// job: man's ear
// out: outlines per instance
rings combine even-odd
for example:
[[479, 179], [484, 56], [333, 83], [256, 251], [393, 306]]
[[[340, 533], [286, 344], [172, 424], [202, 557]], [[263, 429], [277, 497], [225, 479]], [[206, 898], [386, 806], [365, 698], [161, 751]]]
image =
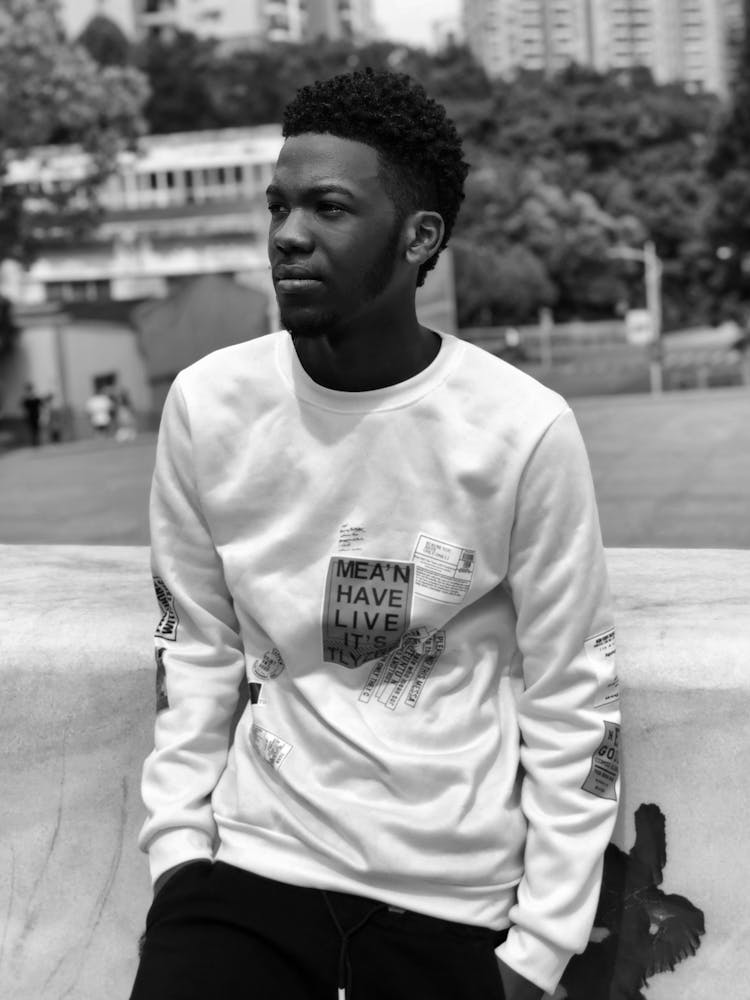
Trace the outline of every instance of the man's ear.
[[428, 211], [419, 211], [411, 215], [407, 221], [406, 232], [407, 240], [405, 254], [407, 262], [418, 267], [422, 265], [439, 251], [443, 240], [445, 229], [444, 221], [439, 213]]

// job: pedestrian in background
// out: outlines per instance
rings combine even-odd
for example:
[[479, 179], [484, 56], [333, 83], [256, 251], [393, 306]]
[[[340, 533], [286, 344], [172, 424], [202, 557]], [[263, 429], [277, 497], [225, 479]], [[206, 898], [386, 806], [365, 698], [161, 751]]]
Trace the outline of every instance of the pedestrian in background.
[[43, 399], [35, 390], [32, 382], [26, 382], [24, 389], [24, 393], [21, 401], [21, 405], [24, 412], [25, 420], [29, 432], [31, 445], [37, 448], [41, 442], [41, 427], [43, 403]]
[[113, 395], [115, 410], [115, 440], [120, 443], [134, 440], [137, 436], [136, 419], [127, 389], [121, 388]]
[[98, 390], [87, 400], [85, 406], [90, 422], [91, 428], [96, 436], [107, 436], [111, 431], [113, 424], [113, 418], [114, 406], [111, 397], [105, 392]]

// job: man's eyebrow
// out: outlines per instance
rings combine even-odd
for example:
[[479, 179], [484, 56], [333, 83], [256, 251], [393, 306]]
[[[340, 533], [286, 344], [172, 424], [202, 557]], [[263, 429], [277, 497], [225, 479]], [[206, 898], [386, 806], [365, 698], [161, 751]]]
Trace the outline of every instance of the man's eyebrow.
[[[303, 189], [303, 195], [307, 196], [312, 195], [339, 194], [351, 198], [355, 198], [356, 194], [348, 187], [332, 182], [324, 182], [317, 184], [313, 184]], [[266, 188], [266, 196], [282, 196], [284, 191], [277, 185], [272, 183]]]

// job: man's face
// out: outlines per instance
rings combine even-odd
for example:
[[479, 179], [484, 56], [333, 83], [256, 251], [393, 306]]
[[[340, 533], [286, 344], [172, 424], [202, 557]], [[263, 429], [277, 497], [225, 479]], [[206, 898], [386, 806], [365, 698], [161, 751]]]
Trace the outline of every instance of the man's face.
[[302, 134], [285, 140], [267, 196], [270, 214], [269, 255], [282, 324], [297, 338], [343, 333], [373, 311], [387, 306], [389, 296], [409, 278], [405, 268], [398, 268], [402, 226], [395, 207], [382, 183], [377, 152], [366, 144], [325, 134]]

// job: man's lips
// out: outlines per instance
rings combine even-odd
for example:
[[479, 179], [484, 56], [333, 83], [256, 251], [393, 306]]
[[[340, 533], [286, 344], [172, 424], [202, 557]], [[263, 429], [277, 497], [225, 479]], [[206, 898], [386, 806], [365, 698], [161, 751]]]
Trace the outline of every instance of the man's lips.
[[304, 278], [280, 278], [275, 281], [276, 290], [287, 291], [302, 291], [315, 288], [321, 284], [320, 279]]
[[273, 279], [277, 291], [288, 292], [302, 292], [312, 290], [321, 284], [321, 279], [307, 268], [290, 265], [277, 266], [273, 271]]

